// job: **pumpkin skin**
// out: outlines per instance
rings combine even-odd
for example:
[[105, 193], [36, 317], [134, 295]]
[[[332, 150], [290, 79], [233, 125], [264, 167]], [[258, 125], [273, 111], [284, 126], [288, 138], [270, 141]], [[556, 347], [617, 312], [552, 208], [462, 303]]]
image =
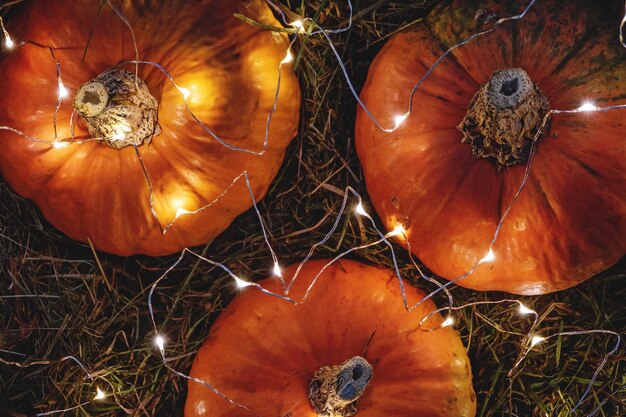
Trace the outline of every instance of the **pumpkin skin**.
[[[464, 117], [475, 93], [498, 69], [523, 68], [549, 100], [552, 109], [575, 109], [592, 99], [598, 107], [622, 103], [626, 88], [622, 75], [626, 70], [626, 54], [618, 42], [610, 20], [600, 15], [600, 8], [585, 2], [539, 1], [533, 6], [525, 18], [515, 23], [507, 22], [495, 31], [452, 51], [417, 90], [414, 111], [394, 133], [384, 133], [359, 109], [356, 124], [356, 145], [373, 205], [389, 230], [399, 223], [405, 227], [412, 250], [434, 273], [449, 279], [461, 276], [486, 255], [499, 220], [521, 184], [525, 168], [524, 164], [499, 169], [491, 160], [475, 158], [457, 127]], [[528, 181], [506, 218], [493, 249], [496, 260], [479, 264], [472, 274], [457, 283], [476, 290], [499, 290], [520, 294], [543, 294], [571, 287], [616, 263], [626, 251], [626, 170], [623, 135], [626, 119], [617, 111], [552, 115], [549, 133], [537, 146]], [[413, 31], [396, 35], [384, 46], [372, 64], [361, 97], [383, 126], [394, 126], [394, 116], [406, 112], [412, 87], [445, 50], [486, 27], [473, 19], [480, 5], [473, 1], [456, 1]], [[527, 3], [504, 1], [486, 7], [500, 17], [519, 14]]]
[[[164, 236], [150, 210], [149, 187], [132, 145], [119, 150], [94, 141], [56, 149], [46, 144], [29, 142], [14, 134], [0, 130], [0, 171], [15, 192], [34, 201], [52, 224], [71, 238], [84, 242], [89, 240], [100, 250], [121, 255], [140, 253], [159, 256], [207, 242], [228, 227], [235, 217], [253, 205], [243, 177], [215, 204], [198, 214], [182, 215]], [[228, 144], [257, 151], [262, 150], [267, 117], [274, 103], [279, 64], [285, 56], [289, 45], [286, 35], [261, 30], [239, 20], [232, 14], [240, 13], [267, 25], [279, 25], [263, 0], [168, 1], [125, 1], [117, 6], [133, 27], [138, 43], [139, 59], [158, 62], [168, 70], [180, 86], [191, 91], [187, 101], [195, 115]], [[290, 63], [282, 66], [281, 88], [269, 132], [269, 145], [263, 157], [229, 150], [208, 135], [187, 113], [182, 95], [157, 68], [140, 64], [138, 74], [159, 102], [158, 119], [162, 132], [139, 148], [154, 187], [154, 206], [163, 227], [171, 222], [180, 208], [193, 211], [213, 201], [245, 170], [248, 174], [256, 201], [263, 197], [283, 160], [285, 149], [297, 131], [300, 97], [299, 86]], [[72, 97], [79, 87], [118, 62], [135, 59], [131, 33], [106, 3], [100, 11], [84, 64], [81, 58], [100, 3], [89, 0], [47, 0], [31, 2], [11, 19], [8, 29], [14, 40], [28, 39], [51, 45], [61, 65], [62, 80], [69, 92], [57, 116], [59, 139], [71, 139], [69, 122], [72, 111]], [[31, 136], [54, 140], [53, 119], [58, 90], [54, 63], [48, 50], [29, 45], [3, 54], [0, 66], [0, 124], [16, 128]], [[90, 137], [84, 125], [78, 122], [76, 129], [77, 138]], [[122, 67], [134, 73], [134, 64]]]
[[[409, 314], [404, 308], [398, 281], [391, 271], [361, 264], [353, 261], [343, 260], [332, 265], [321, 274], [305, 303], [296, 306], [250, 288], [238, 295], [216, 320], [206, 341], [195, 359], [190, 375], [208, 382], [235, 401], [264, 416], [317, 417], [307, 398], [310, 379], [321, 366], [340, 364], [356, 355], [363, 355], [368, 339], [372, 336], [365, 357], [373, 367], [373, 376], [358, 404], [357, 417], [397, 417], [474, 416], [476, 407], [469, 362], [459, 337], [453, 328], [445, 327], [429, 332], [417, 330], [418, 321], [436, 307], [429, 300]], [[254, 415], [245, 410], [232, 405], [199, 383], [189, 382], [185, 417], [217, 417]], [[306, 262], [289, 295], [299, 301], [318, 271], [329, 261], [318, 260]], [[405, 287], [410, 304], [424, 297], [422, 292], [410, 286]], [[281, 292], [280, 284], [274, 277], [258, 283], [272, 291]], [[439, 326], [443, 319], [436, 314], [424, 326]], [[282, 272], [289, 279], [299, 265], [291, 265]]]

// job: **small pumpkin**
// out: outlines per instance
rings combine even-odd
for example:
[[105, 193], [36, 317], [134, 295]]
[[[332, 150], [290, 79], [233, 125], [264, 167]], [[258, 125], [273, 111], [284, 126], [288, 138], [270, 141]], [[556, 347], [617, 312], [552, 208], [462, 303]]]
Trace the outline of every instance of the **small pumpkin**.
[[[498, 223], [521, 185], [534, 136], [549, 109], [576, 109], [589, 99], [599, 107], [622, 103], [626, 93], [626, 51], [620, 47], [614, 27], [619, 23], [607, 17], [601, 8], [584, 1], [543, 1], [535, 3], [523, 19], [503, 23], [498, 29], [453, 50], [416, 90], [413, 113], [391, 134], [379, 130], [361, 109], [356, 122], [356, 143], [369, 194], [378, 213], [389, 230], [401, 223], [414, 253], [435, 273], [451, 280], [467, 272], [487, 255]], [[588, 113], [552, 114], [549, 129], [537, 140], [529, 178], [507, 216], [492, 249], [494, 261], [480, 263], [473, 273], [457, 283], [478, 290], [500, 290], [521, 294], [542, 294], [571, 287], [616, 263], [626, 253], [626, 170], [623, 135], [626, 130], [626, 120], [620, 110]], [[372, 64], [361, 97], [374, 116], [386, 127], [394, 126], [394, 117], [406, 113], [412, 88], [446, 50], [477, 32], [487, 29], [499, 18], [519, 14], [527, 4], [515, 1], [492, 2], [455, 1], [421, 25], [393, 37], [382, 49]]]
[[[8, 27], [13, 40], [32, 40], [51, 46], [61, 66], [62, 84], [75, 98], [66, 97], [56, 117], [58, 142], [71, 140], [70, 119], [74, 109], [81, 115], [75, 131], [77, 139], [102, 138], [60, 148], [30, 141], [7, 131], [0, 131], [0, 172], [17, 193], [35, 201], [48, 221], [73, 239], [92, 242], [97, 249], [121, 255], [136, 254], [163, 255], [206, 242], [224, 230], [235, 217], [253, 205], [243, 177], [231, 186], [234, 179], [247, 171], [256, 201], [263, 197], [282, 162], [286, 147], [296, 133], [299, 116], [300, 89], [290, 63], [283, 65], [280, 91], [269, 129], [269, 146], [262, 156], [227, 149], [200, 127], [187, 112], [183, 95], [157, 67], [139, 64], [137, 86], [135, 82], [135, 64], [116, 65], [136, 58], [130, 30], [106, 2], [45, 0], [26, 2], [11, 18]], [[289, 48], [288, 37], [248, 25], [233, 15], [239, 13], [267, 25], [279, 25], [263, 0], [235, 1], [231, 0], [195, 1], [170, 0], [153, 2], [139, 1], [112, 2], [132, 26], [137, 42], [139, 60], [159, 62], [189, 94], [187, 101], [194, 114], [227, 144], [257, 152], [263, 149], [267, 119], [275, 100], [279, 66]], [[54, 61], [47, 49], [27, 45], [3, 53], [0, 64], [0, 124], [16, 128], [30, 136], [50, 140], [55, 138], [53, 119], [59, 91]], [[154, 188], [154, 206], [160, 225], [151, 214], [149, 187], [133, 145], [137, 145]], [[175, 216], [204, 207], [219, 197], [226, 190], [226, 194], [199, 214]], [[176, 218], [176, 223], [163, 235], [160, 229]], [[89, 43], [84, 62], [82, 52]]]
[[[429, 300], [409, 314], [404, 307], [398, 280], [391, 271], [361, 264], [353, 261], [342, 260], [326, 269], [315, 283], [304, 304], [295, 305], [250, 288], [236, 297], [215, 322], [205, 343], [197, 354], [190, 375], [210, 383], [234, 401], [249, 408], [251, 412], [230, 403], [197, 382], [189, 382], [184, 417], [216, 417], [256, 415], [306, 417], [322, 416], [403, 417], [470, 417], [475, 415], [476, 403], [472, 387], [469, 361], [458, 334], [450, 327], [439, 327], [443, 319], [437, 314], [426, 322], [425, 328], [438, 328], [428, 333], [418, 329], [418, 322], [436, 307]], [[300, 300], [316, 275], [329, 261], [319, 260], [305, 263], [289, 295]], [[275, 277], [258, 282], [270, 291], [281, 292], [281, 286]], [[410, 286], [405, 286], [409, 302], [416, 302], [425, 296], [422, 292]], [[293, 265], [283, 270], [284, 277], [292, 277], [298, 265]]]

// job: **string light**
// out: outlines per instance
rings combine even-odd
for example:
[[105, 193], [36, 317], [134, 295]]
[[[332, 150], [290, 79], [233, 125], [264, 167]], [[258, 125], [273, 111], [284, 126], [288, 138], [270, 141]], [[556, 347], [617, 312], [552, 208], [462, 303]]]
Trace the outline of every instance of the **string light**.
[[[396, 236], [407, 232], [401, 225], [397, 225], [385, 236]], [[411, 112], [407, 112], [406, 114], [394, 117], [395, 126], [394, 129], [399, 127], [408, 117]], [[586, 103], [577, 109], [579, 111], [594, 111], [601, 109], [590, 103]], [[165, 340], [158, 334], [154, 341], [163, 355]], [[490, 247], [486, 256], [482, 258], [479, 263], [494, 261], [495, 256]], [[256, 284], [245, 281], [235, 277], [235, 282], [239, 288], [256, 285]], [[547, 339], [541, 336], [536, 335], [531, 338], [531, 347]], [[529, 309], [520, 302], [519, 312], [522, 314], [537, 313], [533, 310]], [[355, 210], [359, 215], [369, 216], [359, 201]], [[67, 91], [59, 80], [59, 98], [63, 98], [67, 96]], [[59, 141], [54, 140], [53, 147], [58, 148], [68, 146], [71, 142]], [[286, 55], [281, 64], [292, 62], [293, 57], [289, 48]], [[448, 316], [442, 324], [442, 327], [449, 326], [455, 322], [452, 316]], [[274, 274], [282, 277], [282, 272], [277, 262], [274, 265]], [[183, 214], [192, 213], [180, 207], [176, 212], [176, 218]], [[182, 88], [178, 88], [186, 101], [189, 95], [189, 90]], [[106, 395], [98, 387], [95, 399], [102, 399]], [[296, 21], [291, 24], [300, 30], [303, 28], [303, 21]], [[13, 43], [8, 34], [5, 34], [5, 45], [9, 42]], [[533, 0], [529, 7], [535, 2]], [[526, 13], [527, 8], [521, 16]]]
[[154, 340], [156, 346], [157, 346], [161, 353], [164, 353], [165, 339], [159, 334], [158, 333]]
[[487, 262], [491, 262], [495, 260], [495, 255], [492, 249], [490, 248], [488, 252], [483, 258], [479, 260], [478, 264], [486, 263]]
[[101, 400], [105, 398], [106, 398], [106, 393], [103, 391], [98, 387], [97, 386], [96, 391], [97, 389], [96, 394], [94, 398], [94, 400]]
[[290, 48], [288, 48], [285, 56], [281, 62], [280, 63], [281, 65], [285, 64], [290, 63], [293, 61], [293, 56]]
[[299, 19], [290, 23], [290, 25], [296, 28], [300, 33], [304, 32], [304, 24], [303, 20]]
[[584, 112], [598, 111], [596, 110], [600, 109], [593, 104], [594, 103], [589, 102], [585, 102], [576, 110]]
[[355, 208], [355, 212], [360, 215], [364, 216], [368, 216], [368, 214], [365, 210], [361, 202], [359, 202]]
[[530, 340], [530, 346], [531, 348], [536, 346], [538, 344], [546, 340], [546, 338], [542, 336], [538, 335], [533, 335]]
[[407, 112], [407, 113], [400, 115], [395, 116], [394, 119], [394, 125], [393, 130], [395, 130], [400, 127], [401, 124], [409, 117], [410, 113]]
[[183, 208], [178, 208], [175, 214], [175, 219], [176, 219], [185, 214], [186, 214], [193, 213]]
[[455, 322], [453, 317], [452, 316], [448, 316], [442, 323], [441, 326], [442, 328], [450, 326], [452, 326], [454, 323]]
[[53, 148], [58, 149], [60, 149], [68, 147], [70, 144], [70, 142], [66, 141], [55, 140], [52, 144]]
[[402, 224], [399, 223], [395, 225], [392, 231], [387, 234], [388, 237], [399, 236], [406, 236], [407, 231], [406, 230]]
[[238, 288], [241, 289], [245, 288], [246, 287], [252, 286], [255, 284], [241, 279], [238, 277], [234, 277], [234, 279]]
[[276, 262], [275, 264], [274, 262], [273, 273], [274, 275], [280, 277], [282, 277], [282, 269], [281, 269], [279, 264]]
[[5, 47], [10, 50], [11, 49], [13, 49], [14, 45], [14, 43], [9, 34], [5, 32]]
[[[6, 29], [4, 25], [4, 22], [1, 15], [0, 17], [0, 28], [4, 36], [5, 40], [4, 44], [7, 49], [12, 49], [15, 45], [11, 37]], [[2, 7], [4, 6], [0, 6], [0, 10]]]
[[122, 121], [116, 125], [114, 129], [114, 133], [111, 137], [110, 139], [113, 140], [124, 140], [127, 136], [128, 134], [132, 132], [132, 130], [128, 123], [124, 121]]
[[182, 93], [184, 100], [187, 100], [190, 94], [190, 90], [181, 87], [177, 87], [180, 92]]
[[62, 99], [68, 96], [68, 91], [64, 85], [61, 80], [59, 80], [58, 85], [58, 95], [59, 99]]
[[520, 301], [519, 305], [519, 309], [518, 310], [521, 315], [534, 314], [536, 314], [537, 313], [533, 310], [529, 308], [522, 303]]

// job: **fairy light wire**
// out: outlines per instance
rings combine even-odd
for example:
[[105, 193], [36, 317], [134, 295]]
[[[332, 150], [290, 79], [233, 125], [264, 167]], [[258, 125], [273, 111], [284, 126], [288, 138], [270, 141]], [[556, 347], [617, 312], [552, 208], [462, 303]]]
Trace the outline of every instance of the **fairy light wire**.
[[433, 63], [425, 74], [414, 85], [410, 94], [408, 105], [408, 111], [400, 116], [396, 116], [395, 125], [390, 128], [384, 128], [362, 100], [356, 90], [352, 82], [347, 69], [327, 30], [318, 25], [315, 21], [312, 21], [312, 25], [316, 26], [321, 34], [326, 38], [328, 44], [336, 58], [349, 88], [353, 96], [358, 104], [372, 121], [375, 126], [380, 130], [387, 133], [391, 133], [398, 129], [404, 120], [409, 117], [413, 110], [414, 104], [414, 97], [417, 91], [423, 83], [448, 55], [450, 55], [454, 50], [467, 44], [478, 37], [488, 34], [494, 31], [503, 23], [510, 21], [523, 19], [531, 8], [535, 4], [536, 0], [531, 0], [523, 11], [519, 14], [507, 17], [501, 18], [489, 29], [473, 34], [466, 39], [452, 46], [448, 49]]
[[121, 11], [112, 4], [111, 0], [106, 0], [107, 3], [112, 10], [117, 16], [125, 25], [129, 30], [131, 34], [135, 56], [135, 89], [139, 90], [138, 80], [139, 66], [138, 62], [139, 60], [139, 51], [137, 41], [134, 30], [131, 24]]
[[[282, 76], [282, 67], [289, 62], [287, 58], [291, 56], [291, 48], [298, 37], [289, 42], [286, 58], [280, 61], [277, 70], [277, 83], [272, 106], [267, 116], [263, 144], [260, 152], [229, 144], [210, 129], [196, 116], [190, 108], [187, 99], [190, 92], [178, 85], [170, 73], [161, 65], [152, 61], [140, 60], [136, 38], [132, 26], [126, 17], [112, 4], [110, 0], [105, 0], [117, 16], [127, 26], [131, 33], [135, 52], [135, 60], [123, 62], [119, 64], [131, 63], [135, 65], [135, 83], [137, 87], [138, 71], [140, 64], [150, 65], [160, 70], [175, 87], [181, 92], [187, 112], [200, 127], [223, 146], [233, 151], [239, 151], [249, 153], [258, 156], [264, 155], [269, 145], [269, 133], [271, 120], [278, 106]], [[48, 48], [57, 67], [57, 82], [59, 89], [57, 104], [53, 117], [54, 141], [36, 140], [37, 142], [48, 143], [55, 148], [60, 148], [72, 144], [85, 142], [76, 142], [74, 137], [75, 113], [73, 112], [70, 121], [70, 129], [72, 136], [72, 142], [59, 142], [57, 130], [57, 116], [63, 99], [68, 93], [61, 79], [61, 64], [56, 57], [52, 48], [32, 41], [25, 41], [38, 46]], [[157, 214], [155, 206], [153, 183], [144, 161], [137, 146], [133, 145], [149, 190], [149, 197], [150, 211], [158, 226], [163, 236], [171, 226], [177, 221], [178, 215], [171, 221], [167, 225], [163, 226]], [[0, 126], [0, 130], [7, 130], [19, 134], [22, 138], [31, 139], [28, 135], [8, 126]], [[10, 39], [2, 21], [0, 22], [6, 39]], [[185, 214], [194, 213], [202, 210], [185, 210]], [[90, 36], [84, 54], [85, 55], [89, 44]], [[277, 260], [274, 254], [275, 265]]]
[[[324, 35], [337, 59], [352, 93], [363, 109], [378, 127], [384, 131], [393, 131], [408, 117], [413, 108], [414, 95], [423, 82], [443, 59], [455, 49], [471, 41], [477, 37], [489, 33], [497, 28], [502, 23], [509, 20], [518, 20], [523, 18], [536, 0], [532, 0], [521, 14], [501, 19], [496, 22], [493, 27], [488, 30], [474, 34], [464, 41], [454, 46], [447, 51], [433, 64], [425, 75], [414, 85], [409, 102], [409, 110], [407, 114], [396, 117], [396, 126], [392, 129], [384, 129], [371, 114], [360, 99], [353, 86], [345, 66], [338, 52], [328, 34], [348, 30], [352, 25], [352, 3], [348, 1], [350, 8], [350, 16], [348, 28], [334, 30], [325, 30], [310, 19], [302, 19], [303, 25], [309, 21], [319, 29], [311, 33], [320, 33]], [[425, 299], [409, 309], [405, 293], [402, 278], [398, 266], [393, 247], [387, 238], [391, 236], [391, 232], [384, 234], [376, 227], [375, 222], [364, 209], [357, 213], [370, 220], [376, 232], [379, 236], [378, 240], [359, 246], [351, 248], [332, 259], [317, 275], [300, 302], [304, 302], [315, 281], [327, 267], [347, 254], [359, 249], [382, 243], [388, 245], [391, 251], [395, 272], [399, 279], [402, 291], [405, 308], [410, 311], [425, 301]], [[349, 193], [354, 193], [358, 198], [360, 207], [363, 209], [360, 195], [348, 186], [345, 192], [340, 212], [330, 232], [319, 242], [313, 245], [306, 259], [298, 266], [298, 272], [306, 261], [310, 258], [317, 247], [327, 241], [340, 223], [341, 216], [345, 210]], [[244, 175], [256, 213], [260, 220], [265, 242], [269, 248], [276, 268], [278, 264], [277, 257], [270, 244], [268, 234], [263, 223], [262, 217], [257, 207], [247, 173], [245, 172], [236, 177], [222, 194], [223, 195]], [[533, 155], [532, 148], [536, 144], [533, 139], [528, 163], [520, 187], [498, 223], [495, 233], [489, 248], [488, 255], [493, 253], [492, 248], [496, 240], [502, 224], [512, 205], [518, 197], [528, 178]], [[162, 67], [158, 63], [139, 60], [136, 42], [133, 34], [136, 52], [136, 59], [126, 63], [135, 63], [137, 77], [138, 67], [141, 63], [155, 66], [161, 70], [183, 95], [187, 109], [194, 119], [204, 128], [205, 126], [193, 114], [187, 102], [188, 94], [185, 94], [185, 89], [177, 85], [171, 75]], [[591, 111], [602, 111], [626, 108], [626, 104], [615, 105], [604, 107], [599, 107], [583, 104], [580, 108], [568, 110], [552, 110], [550, 114], [569, 113], [575, 113]], [[445, 291], [450, 300], [450, 305], [441, 309], [451, 311], [465, 306], [456, 307], [452, 306], [452, 297], [448, 290], [448, 286], [471, 274], [478, 265], [482, 263], [483, 258], [472, 268], [468, 272], [444, 285], [440, 285], [437, 281], [433, 281], [440, 287], [434, 292]], [[277, 87], [273, 105], [267, 119], [264, 146], [266, 148], [271, 117], [276, 108], [279, 94], [281, 75], [280, 71], [284, 60], [279, 64]], [[203, 256], [197, 254], [185, 248], [176, 264], [181, 261], [185, 253], [190, 253], [209, 263], [221, 267], [235, 280], [240, 279], [237, 275], [224, 266]], [[56, 111], [55, 114], [55, 141], [48, 141], [32, 138], [16, 129], [5, 126], [0, 126], [0, 130], [7, 130], [17, 134], [26, 139], [38, 142], [57, 144], [56, 123]], [[621, 341], [619, 335], [614, 332], [599, 330], [591, 330], [580, 332], [563, 332], [559, 335], [569, 335], [601, 332], [615, 334], [619, 337], [615, 348], [605, 358], [601, 364], [603, 367], [610, 355], [616, 351]], [[151, 318], [156, 332], [157, 327], [152, 308], [152, 296], [159, 282], [170, 272], [175, 265], [166, 271], [163, 276], [156, 281], [149, 294], [149, 306]], [[52, 49], [48, 47], [57, 64], [57, 77], [59, 88], [59, 97], [57, 105], [57, 112], [64, 95], [61, 87], [65, 88], [62, 83], [60, 71], [60, 64], [54, 56]], [[278, 297], [295, 304], [298, 302], [286, 296], [269, 292], [256, 283], [244, 281], [246, 286], [253, 286], [267, 294]], [[151, 182], [139, 150], [135, 145], [135, 150], [150, 187], [150, 193], [152, 198], [152, 191]], [[159, 347], [164, 364], [171, 372], [189, 379], [191, 378], [173, 369], [166, 363], [164, 347], [162, 343]], [[154, 203], [151, 197], [151, 209], [163, 233], [175, 222], [176, 218], [163, 229], [154, 210]], [[133, 32], [129, 21], [119, 13], [109, 0], [105, 0], [129, 28]], [[297, 275], [296, 273], [287, 287], [281, 275], [280, 277], [286, 294], [294, 282]], [[620, 40], [625, 47], [622, 35], [622, 31], [626, 16], [620, 26]], [[583, 397], [576, 406], [576, 409], [591, 389], [591, 382]], [[196, 214], [205, 208], [192, 211], [185, 210], [185, 214]], [[297, 38], [294, 38], [290, 43], [287, 51], [288, 55]], [[254, 151], [242, 148], [233, 150], [238, 150], [255, 154]], [[542, 124], [541, 131], [549, 117], [548, 113]], [[6, 39], [8, 35], [2, 23], [3, 33]], [[418, 269], [421, 276], [429, 279], [422, 271]], [[557, 335], [544, 336], [544, 341]], [[594, 381], [601, 369], [601, 366], [594, 375]], [[86, 142], [72, 140], [71, 144]], [[20, 46], [27, 43], [35, 44], [34, 42], [21, 42]], [[207, 384], [199, 380], [195, 382]], [[45, 413], [39, 415], [47, 415], [52, 413]], [[97, 396], [101, 394], [99, 388]], [[157, 337], [161, 335], [157, 331]], [[218, 390], [212, 389], [218, 394]], [[234, 404], [240, 406], [238, 403], [232, 402]], [[535, 315], [536, 320], [536, 312], [532, 311]], [[429, 297], [435, 295], [431, 293]], [[228, 400], [228, 396], [223, 397]], [[520, 301], [520, 310], [522, 305]]]
[[[492, 261], [496, 258], [493, 252], [493, 248], [503, 223], [507, 216], [511, 208], [519, 196], [529, 177], [535, 143], [545, 127], [547, 122], [552, 114], [565, 113], [571, 113], [585, 111], [595, 111], [601, 109], [596, 107], [592, 109], [583, 105], [579, 108], [570, 110], [552, 111], [545, 115], [540, 128], [532, 142], [531, 151], [521, 182], [513, 198], [501, 217], [498, 223], [486, 255], [477, 262], [469, 271], [444, 285], [441, 285], [435, 293], [442, 290], [446, 291], [451, 301], [452, 299], [447, 289], [448, 286], [469, 275], [482, 263]], [[360, 248], [358, 247], [351, 248], [329, 261], [315, 277], [307, 289], [301, 301], [296, 301], [286, 296], [288, 293], [304, 263], [311, 257], [317, 246], [328, 240], [338, 225], [342, 214], [346, 206], [346, 198], [343, 199], [342, 205], [336, 220], [327, 235], [319, 242], [313, 245], [305, 258], [299, 265], [295, 273], [285, 291], [285, 296], [273, 293], [270, 294], [294, 303], [304, 302], [309, 292], [313, 287], [317, 279], [326, 268], [345, 255]], [[441, 60], [455, 48], [469, 42], [476, 37], [494, 30], [499, 25], [507, 20], [520, 19], [524, 17], [535, 1], [531, 1], [525, 10], [521, 14], [507, 18], [500, 19], [490, 30], [476, 34], [460, 44], [447, 51], [436, 63], [427, 74], [431, 73]], [[427, 300], [423, 299], [411, 308], [408, 307], [402, 279], [398, 268], [393, 249], [383, 234], [383, 238], [378, 241], [361, 246], [366, 247], [384, 242], [390, 245], [394, 262], [394, 268], [399, 279], [402, 291], [405, 308], [410, 311]], [[259, 284], [244, 281], [235, 275], [227, 267], [202, 257], [210, 263], [222, 267], [234, 278], [235, 282], [241, 286], [252, 286], [256, 287], [260, 290], [266, 292]], [[380, 236], [382, 233], [377, 228], [371, 216], [364, 210], [360, 196], [358, 196], [359, 202], [356, 208], [356, 212], [372, 221], [374, 228]], [[339, 55], [330, 38], [325, 34], [331, 48], [339, 60], [341, 66], [345, 76], [349, 79], [345, 66], [341, 60]], [[535, 317], [534, 323], [536, 324], [538, 317], [537, 313], [533, 310], [527, 308], [524, 304], [516, 300], [519, 304], [521, 314], [533, 314]], [[266, 244], [271, 248], [267, 239], [267, 235], [258, 209], [256, 209], [257, 215], [260, 219]], [[410, 106], [412, 110], [413, 98], [415, 92], [423, 80], [423, 78], [414, 88], [411, 95]], [[624, 108], [626, 105], [616, 105], [605, 108], [608, 110]], [[356, 98], [360, 101], [350, 81], [348, 80], [352, 91]], [[459, 308], [455, 307], [451, 304], [443, 309], [449, 310]], [[349, 189], [346, 189], [345, 196], [347, 197]], [[450, 315], [444, 324], [451, 320]], [[427, 298], [433, 297], [434, 293], [431, 293]], [[274, 261], [276, 266], [276, 260], [273, 256]], [[425, 274], [420, 271], [421, 276]], [[407, 115], [401, 119], [406, 119]], [[596, 373], [600, 372], [599, 368]], [[323, 28], [321, 33], [324, 33]]]
[[[0, 363], [20, 368], [28, 368], [34, 366], [48, 366], [69, 361], [74, 362], [84, 373], [93, 384], [95, 381], [95, 377], [75, 355], [67, 355], [57, 359], [41, 359], [31, 360], [27, 362], [19, 362], [5, 359], [0, 356]], [[106, 398], [107, 394], [102, 391], [100, 387], [96, 387], [96, 394], [93, 399], [81, 403], [77, 405], [61, 409], [57, 409], [45, 412], [35, 414], [35, 416], [40, 417], [56, 414], [63, 413], [81, 408], [96, 401]], [[17, 356], [26, 357], [26, 355], [16, 352], [0, 349], [0, 352], [16, 355]], [[110, 384], [106, 379], [106, 383]]]
[[[605, 366], [609, 358], [619, 350], [622, 342], [622, 338], [620, 334], [614, 331], [602, 329], [589, 329], [591, 330], [569, 331], [558, 332], [545, 336], [541, 336], [540, 342], [544, 342], [556, 337], [567, 336], [579, 336], [597, 334], [604, 334], [614, 336], [616, 337], [616, 342], [614, 346], [610, 351], [606, 353], [594, 372], [586, 386], [586, 389], [570, 412], [571, 415], [579, 408], [590, 393], [600, 373]], [[529, 345], [520, 356], [507, 375], [511, 377], [516, 370], [527, 356], [529, 352], [533, 350], [538, 343], [530, 343]]]
[[[306, 30], [307, 22], [314, 22], [315, 20], [311, 18], [304, 18], [299, 16], [297, 20], [289, 20], [286, 14], [282, 8], [271, 0], [265, 0], [266, 3], [280, 15], [282, 21], [285, 26], [293, 26], [297, 28], [299, 33]], [[337, 34], [345, 32], [351, 29], [353, 25], [353, 5], [351, 0], [346, 1], [349, 11], [346, 27], [335, 29], [323, 29], [328, 33]], [[321, 28], [311, 32], [310, 35], [318, 34], [322, 32]]]
[[2, 18], [2, 16], [0, 16], [0, 29], [3, 35], [4, 39], [4, 48], [9, 49], [9, 50], [14, 48], [15, 47], [15, 43], [12, 39], [5, 27], [4, 22]]

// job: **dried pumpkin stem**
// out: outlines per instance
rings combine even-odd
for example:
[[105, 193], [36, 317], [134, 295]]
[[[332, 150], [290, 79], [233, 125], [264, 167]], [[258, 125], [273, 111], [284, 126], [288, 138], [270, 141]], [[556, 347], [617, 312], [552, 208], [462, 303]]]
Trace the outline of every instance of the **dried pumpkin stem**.
[[312, 406], [319, 416], [328, 417], [344, 417], [351, 416], [357, 413], [358, 400], [365, 390], [373, 375], [373, 367], [362, 357], [356, 356], [340, 365], [321, 367], [314, 375], [309, 386], [309, 399]]
[[[487, 83], [483, 84], [473, 98], [466, 115], [457, 128], [463, 133], [462, 143], [469, 143], [475, 156], [494, 160], [499, 167], [508, 166], [527, 162], [533, 140], [539, 129], [543, 119], [551, 108], [547, 99], [524, 70], [519, 68], [511, 68], [494, 72], [491, 78]], [[544, 136], [540, 136], [537, 140], [541, 140]]]
[[160, 128], [157, 122], [158, 101], [151, 94], [146, 84], [132, 73], [118, 68], [114, 68], [105, 72], [79, 88], [74, 99], [74, 107], [81, 116], [87, 127], [91, 136], [113, 148], [118, 149], [132, 145], [138, 146], [142, 144], [149, 143], [152, 137], [160, 133]]

